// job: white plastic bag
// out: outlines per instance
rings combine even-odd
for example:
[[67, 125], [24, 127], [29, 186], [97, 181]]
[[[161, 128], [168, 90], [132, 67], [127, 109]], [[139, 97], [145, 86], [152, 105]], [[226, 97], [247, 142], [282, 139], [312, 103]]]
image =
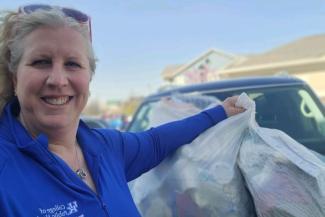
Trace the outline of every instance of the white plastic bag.
[[[134, 199], [143, 217], [160, 217], [177, 216], [181, 217], [194, 216], [217, 217], [215, 216], [230, 217], [250, 217], [255, 215], [252, 201], [243, 181], [242, 177], [236, 164], [237, 156], [244, 132], [247, 128], [251, 113], [248, 111], [239, 115], [229, 118], [206, 131], [190, 144], [184, 146], [157, 167], [134, 181], [131, 185], [131, 190]], [[178, 97], [162, 101], [154, 108], [150, 118], [152, 127], [169, 121], [182, 118], [196, 113], [200, 111], [196, 106], [199, 105], [217, 104], [219, 102], [201, 103], [207, 99], [203, 96], [187, 98], [184, 96], [176, 96]], [[196, 102], [192, 105], [191, 100]]]
[[254, 200], [256, 211], [259, 217], [325, 217], [325, 164], [309, 150], [297, 142], [281, 131], [273, 129], [262, 128], [253, 123], [256, 121], [252, 117], [249, 127], [244, 139], [240, 150], [239, 165]]

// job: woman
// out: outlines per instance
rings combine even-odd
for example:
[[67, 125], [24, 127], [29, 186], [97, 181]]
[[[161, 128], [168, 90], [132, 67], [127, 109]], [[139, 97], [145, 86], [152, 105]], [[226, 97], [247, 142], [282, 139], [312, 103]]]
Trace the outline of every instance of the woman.
[[95, 70], [95, 60], [91, 43], [91, 34], [90, 17], [76, 10], [45, 5], [29, 5], [19, 9], [17, 13], [8, 13], [1, 26], [0, 49], [0, 70], [3, 88], [1, 93], [3, 106], [0, 122], [0, 216], [37, 216], [41, 217], [54, 216], [124, 216], [129, 217], [140, 216], [133, 202], [127, 183], [158, 164], [170, 153], [180, 146], [190, 142], [203, 131], [229, 116], [242, 112], [244, 110], [235, 106], [236, 97], [227, 98], [221, 105], [189, 118], [171, 123], [140, 133], [126, 133], [104, 129], [89, 129], [79, 118], [89, 96], [89, 83]]

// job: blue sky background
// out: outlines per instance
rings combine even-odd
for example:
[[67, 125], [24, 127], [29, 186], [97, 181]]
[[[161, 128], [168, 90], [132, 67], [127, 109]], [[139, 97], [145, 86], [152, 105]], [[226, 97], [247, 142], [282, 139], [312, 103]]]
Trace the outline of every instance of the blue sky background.
[[252, 0], [161, 0], [129, 0], [125, 1], [117, 0], [55, 0], [51, 1], [3, 0], [0, 4], [0, 9], [6, 9], [16, 10], [18, 6], [33, 3], [45, 3], [72, 7], [83, 11], [92, 17], [93, 43], [98, 61], [97, 71], [91, 85], [92, 96], [105, 100], [125, 99], [130, 96], [145, 95], [154, 91], [161, 82], [160, 72], [169, 64], [179, 64], [188, 62], [211, 48], [222, 50], [229, 53], [242, 54], [260, 53], [302, 37], [315, 34], [325, 34], [325, 0], [274, 0], [270, 1]]

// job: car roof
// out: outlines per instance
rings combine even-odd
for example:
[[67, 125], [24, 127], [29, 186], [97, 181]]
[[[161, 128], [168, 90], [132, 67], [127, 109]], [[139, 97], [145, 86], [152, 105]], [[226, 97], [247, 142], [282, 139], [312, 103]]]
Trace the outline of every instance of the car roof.
[[268, 86], [270, 87], [275, 86], [299, 85], [307, 85], [304, 81], [295, 77], [287, 76], [263, 76], [259, 77], [250, 77], [231, 79], [221, 80], [217, 81], [198, 84], [192, 85], [188, 85], [170, 89], [158, 92], [147, 97], [148, 100], [161, 97], [170, 95], [174, 93], [179, 93], [200, 92], [205, 92], [211, 90], [221, 90], [219, 91], [232, 90], [250, 88], [258, 88]]

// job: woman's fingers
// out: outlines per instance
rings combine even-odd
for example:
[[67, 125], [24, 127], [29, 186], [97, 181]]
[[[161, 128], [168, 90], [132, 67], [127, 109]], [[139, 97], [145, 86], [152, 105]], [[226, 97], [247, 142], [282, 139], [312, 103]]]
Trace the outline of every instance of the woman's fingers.
[[228, 117], [241, 113], [245, 111], [245, 109], [241, 107], [239, 107], [235, 105], [237, 101], [238, 97], [239, 96], [231, 96], [233, 97], [229, 97], [224, 100], [222, 104]]

